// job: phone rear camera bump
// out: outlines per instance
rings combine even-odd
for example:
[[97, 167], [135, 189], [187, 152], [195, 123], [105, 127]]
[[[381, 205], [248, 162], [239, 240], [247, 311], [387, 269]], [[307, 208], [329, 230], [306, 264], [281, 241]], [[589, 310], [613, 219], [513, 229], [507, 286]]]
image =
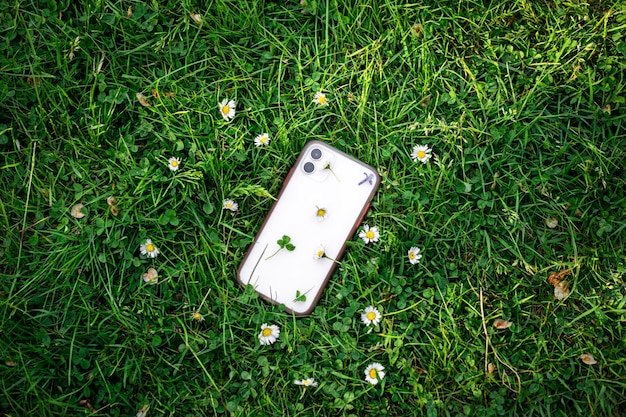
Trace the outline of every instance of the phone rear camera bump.
[[319, 160], [320, 159], [322, 155], [322, 151], [320, 149], [316, 148], [315, 148], [313, 149], [312, 149], [310, 154], [312, 159], [317, 160]]
[[311, 162], [307, 162], [303, 165], [303, 169], [306, 173], [310, 174], [311, 173], [315, 170], [315, 165]]

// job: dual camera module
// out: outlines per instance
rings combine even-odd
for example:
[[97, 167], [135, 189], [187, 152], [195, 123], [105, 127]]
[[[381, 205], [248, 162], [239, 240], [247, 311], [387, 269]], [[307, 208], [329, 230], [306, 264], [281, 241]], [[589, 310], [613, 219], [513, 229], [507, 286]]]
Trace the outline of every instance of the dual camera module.
[[303, 171], [308, 174], [313, 174], [311, 173], [315, 172], [317, 167], [315, 161], [316, 163], [320, 161], [323, 155], [323, 153], [321, 149], [317, 148], [313, 148], [309, 153], [309, 158], [313, 160], [314, 162], [310, 161], [306, 161], [302, 166]]

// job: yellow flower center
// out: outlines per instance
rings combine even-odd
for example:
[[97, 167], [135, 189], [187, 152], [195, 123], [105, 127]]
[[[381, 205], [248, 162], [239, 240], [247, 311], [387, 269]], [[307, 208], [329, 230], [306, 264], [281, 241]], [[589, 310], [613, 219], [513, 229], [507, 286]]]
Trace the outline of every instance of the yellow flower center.
[[232, 207], [232, 203], [228, 202], [226, 204], [225, 202], [225, 206], [226, 208], [230, 208]]
[[146, 245], [146, 250], [149, 252], [153, 252], [155, 250], [155, 246], [151, 243]]
[[416, 258], [415, 257], [415, 253], [414, 252], [410, 252], [409, 254], [409, 258], [412, 259]]
[[317, 216], [320, 217], [324, 217], [326, 214], [326, 210], [322, 208], [321, 208], [317, 210]]
[[371, 321], [372, 321], [376, 318], [376, 314], [373, 312], [368, 312], [367, 315], [367, 319]]
[[367, 238], [371, 240], [372, 239], [375, 237], [374, 232], [370, 230], [368, 230], [365, 235]]
[[304, 386], [308, 386], [311, 385], [311, 381], [308, 379], [306, 379], [302, 381], [302, 383]]
[[424, 150], [419, 150], [417, 153], [417, 155], [418, 159], [422, 159], [426, 156], [426, 152], [422, 151]]
[[176, 167], [178, 166], [178, 161], [176, 160], [172, 160], [171, 165], [171, 166]]
[[327, 101], [326, 97], [324, 95], [320, 95], [318, 99], [319, 104], [325, 104]]
[[223, 106], [221, 110], [224, 115], [225, 115], [229, 114], [230, 110], [230, 107], [228, 105], [224, 105], [226, 106]]
[[193, 314], [193, 318], [196, 320], [200, 321], [202, 319], [202, 315], [198, 312], [194, 312]]
[[262, 136], [260, 139], [261, 144], [262, 143], [265, 143], [268, 139], [268, 137], [266, 136]]
[[268, 337], [272, 334], [272, 330], [270, 328], [266, 328], [262, 330], [262, 334], [264, 337]]
[[317, 252], [317, 256], [321, 258], [324, 254], [324, 251], [322, 250], [318, 250]]
[[369, 371], [369, 375], [371, 379], [377, 379], [377, 370], [374, 368], [373, 368]]

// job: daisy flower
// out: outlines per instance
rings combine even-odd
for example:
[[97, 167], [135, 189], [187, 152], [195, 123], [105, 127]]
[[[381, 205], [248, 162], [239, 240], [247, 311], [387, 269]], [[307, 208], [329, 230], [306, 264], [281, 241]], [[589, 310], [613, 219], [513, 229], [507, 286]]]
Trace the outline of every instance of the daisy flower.
[[372, 306], [368, 306], [361, 315], [361, 319], [363, 323], [367, 326], [372, 325], [377, 326], [380, 321], [382, 316], [378, 309]]
[[203, 316], [199, 311], [194, 311], [196, 312], [192, 313], [191, 318], [196, 321], [201, 322], [205, 320]]
[[259, 147], [268, 145], [271, 139], [270, 138], [268, 134], [269, 133], [263, 133], [263, 134], [256, 136], [254, 140], [255, 146]]
[[329, 104], [326, 96], [327, 95], [320, 91], [318, 91], [315, 95], [313, 100], [312, 101], [312, 102], [317, 104], [320, 106], [326, 106]]
[[236, 212], [238, 209], [238, 204], [233, 201], [234, 200], [229, 199], [225, 199], [224, 201], [223, 199], [223, 209], [232, 210], [230, 211]]
[[427, 145], [416, 145], [413, 149], [413, 151], [411, 155], [411, 158], [415, 161], [419, 160], [419, 161], [423, 163], [427, 163], [432, 156], [431, 151], [432, 153], [432, 149]]
[[385, 375], [384, 368], [380, 363], [372, 363], [364, 370], [365, 376], [365, 380], [371, 384], [376, 385], [379, 381], [383, 379]]
[[143, 274], [143, 281], [149, 284], [157, 284], [158, 282], [158, 272], [153, 268], [149, 268], [146, 273]]
[[258, 336], [261, 345], [269, 345], [274, 343], [278, 339], [280, 332], [280, 328], [276, 325], [268, 325], [264, 322], [261, 327], [261, 331]]
[[151, 239], [146, 239], [145, 243], [140, 245], [140, 250], [141, 254], [151, 258], [155, 258], [159, 253], [159, 251], [156, 246], [152, 243]]
[[370, 229], [370, 225], [365, 224], [362, 231], [359, 233], [359, 237], [363, 239], [363, 240], [366, 244], [372, 242], [377, 242], [380, 236], [380, 234], [377, 226], [372, 226]]
[[322, 221], [326, 219], [327, 215], [327, 211], [325, 208], [321, 207], [317, 207], [316, 213], [316, 217], [318, 221]]
[[314, 251], [313, 259], [322, 259], [325, 255], [325, 251], [324, 246], [320, 244]]
[[294, 380], [294, 384], [296, 385], [300, 385], [306, 387], [314, 387], [318, 386], [318, 383], [313, 379], [315, 378], [304, 378], [306, 379], [298, 380]]
[[411, 247], [408, 252], [408, 257], [411, 264], [418, 264], [423, 255], [421, 253], [421, 249], [417, 247]]
[[168, 161], [168, 166], [171, 171], [176, 171], [179, 169], [180, 165], [180, 158], [175, 157], [171, 157]]
[[235, 117], [235, 114], [236, 102], [233, 100], [224, 99], [220, 104], [219, 106], [220, 112], [223, 118], [227, 121], [229, 121]]

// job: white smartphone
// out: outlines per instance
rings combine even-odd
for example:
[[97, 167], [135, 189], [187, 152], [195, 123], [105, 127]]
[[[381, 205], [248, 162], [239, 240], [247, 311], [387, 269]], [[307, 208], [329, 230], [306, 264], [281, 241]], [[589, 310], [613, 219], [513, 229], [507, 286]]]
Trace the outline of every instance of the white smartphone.
[[241, 285], [252, 285], [263, 298], [271, 302], [284, 305], [288, 311], [298, 315], [306, 315], [312, 312], [345, 249], [345, 242], [352, 237], [359, 226], [380, 183], [380, 177], [374, 168], [321, 141], [313, 140], [306, 144], [288, 175], [277, 198], [239, 267], [237, 279]]

